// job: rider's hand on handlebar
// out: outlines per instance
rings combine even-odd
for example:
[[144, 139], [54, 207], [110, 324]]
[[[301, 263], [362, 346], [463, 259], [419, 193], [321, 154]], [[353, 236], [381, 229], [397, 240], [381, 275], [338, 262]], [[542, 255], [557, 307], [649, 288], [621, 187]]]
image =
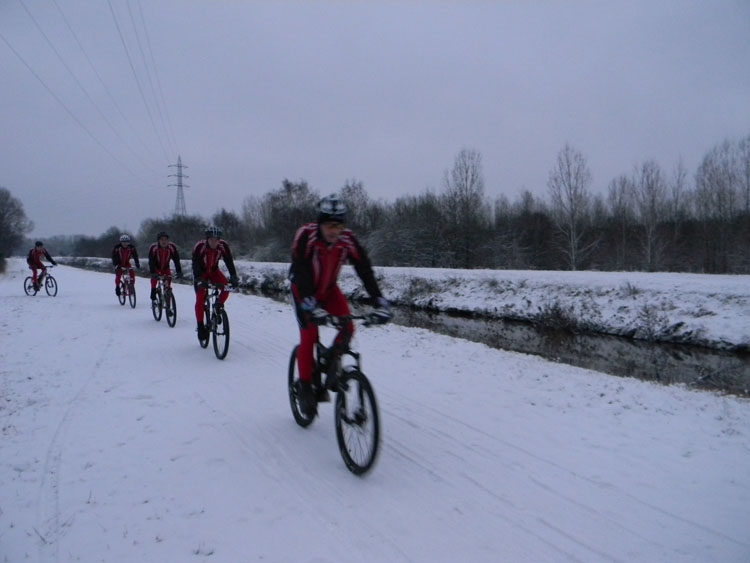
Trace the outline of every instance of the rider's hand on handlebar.
[[387, 324], [391, 320], [393, 316], [389, 302], [384, 297], [379, 297], [376, 301], [377, 308], [370, 313], [370, 322], [373, 324]]
[[231, 276], [229, 280], [229, 285], [233, 288], [237, 288], [239, 283], [239, 281], [237, 277], [235, 276]]
[[312, 295], [303, 299], [300, 304], [302, 311], [306, 313], [310, 321], [317, 326], [321, 326], [326, 324], [328, 317], [328, 312], [319, 306], [318, 302]]

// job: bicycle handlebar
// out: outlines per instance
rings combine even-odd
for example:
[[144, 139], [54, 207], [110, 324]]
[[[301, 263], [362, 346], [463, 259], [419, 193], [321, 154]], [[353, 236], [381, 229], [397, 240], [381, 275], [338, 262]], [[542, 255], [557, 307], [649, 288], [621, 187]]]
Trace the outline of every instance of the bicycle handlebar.
[[364, 326], [370, 326], [374, 324], [371, 319], [371, 315], [356, 315], [352, 314], [344, 315], [335, 315], [329, 314], [326, 318], [326, 323], [331, 325], [334, 328], [341, 328], [349, 321], [358, 320], [362, 320]]

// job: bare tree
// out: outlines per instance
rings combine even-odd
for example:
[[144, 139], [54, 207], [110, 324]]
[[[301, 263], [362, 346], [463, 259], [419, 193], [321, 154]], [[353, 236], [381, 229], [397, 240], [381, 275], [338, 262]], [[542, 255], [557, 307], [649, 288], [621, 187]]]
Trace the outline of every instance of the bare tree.
[[4, 187], [0, 187], [0, 272], [5, 270], [5, 260], [24, 241], [24, 235], [33, 229], [33, 223], [27, 218], [21, 201], [12, 196], [10, 191]]
[[665, 246], [663, 239], [659, 235], [659, 226], [667, 211], [667, 189], [660, 166], [653, 159], [643, 163], [634, 175], [635, 195], [636, 208], [639, 225], [641, 249], [643, 253], [643, 266], [648, 271], [655, 271], [660, 268]]
[[632, 181], [627, 175], [620, 175], [611, 181], [608, 188], [608, 203], [612, 219], [615, 254], [614, 267], [619, 270], [629, 268], [628, 253], [632, 231], [636, 222], [634, 208], [635, 189]]
[[704, 158], [699, 166], [696, 176], [696, 202], [698, 215], [703, 227], [704, 257], [704, 266], [708, 272], [727, 272], [730, 268], [730, 247], [731, 221], [738, 213], [738, 195], [736, 187], [738, 181], [735, 154], [729, 140], [714, 147]]
[[556, 164], [549, 175], [548, 188], [551, 199], [551, 210], [556, 227], [563, 240], [562, 249], [570, 270], [576, 270], [595, 246], [597, 241], [587, 241], [587, 217], [590, 203], [589, 188], [591, 177], [586, 160], [581, 153], [567, 144], [558, 154]]
[[485, 250], [483, 243], [487, 240], [487, 234], [490, 220], [489, 205], [484, 196], [484, 183], [481, 154], [476, 150], [464, 148], [460, 151], [455, 159], [453, 168], [445, 173], [443, 183], [444, 187], [443, 206], [446, 224], [449, 235], [450, 245], [455, 257], [455, 264], [466, 269], [479, 265], [479, 254]]

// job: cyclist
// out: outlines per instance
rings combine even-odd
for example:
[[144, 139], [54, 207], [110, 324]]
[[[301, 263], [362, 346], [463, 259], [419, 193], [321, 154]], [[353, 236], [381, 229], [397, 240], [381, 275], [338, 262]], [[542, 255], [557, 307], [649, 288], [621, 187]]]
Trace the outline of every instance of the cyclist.
[[[151, 245], [148, 256], [149, 260], [149, 269], [151, 276], [151, 290], [150, 297], [152, 301], [156, 299], [156, 295], [157, 275], [171, 276], [169, 262], [173, 261], [175, 267], [176, 273], [175, 277], [179, 279], [182, 275], [182, 271], [179, 254], [176, 245], [170, 241], [168, 233], [162, 231], [157, 234], [157, 242]], [[171, 280], [167, 278], [167, 284], [170, 284]]]
[[[328, 314], [343, 316], [350, 313], [346, 299], [337, 285], [337, 279], [342, 266], [347, 261], [351, 263], [376, 305], [373, 315], [374, 321], [383, 324], [391, 321], [392, 315], [389, 303], [382, 295], [372, 269], [371, 263], [364, 248], [360, 244], [352, 231], [345, 228], [346, 204], [334, 193], [319, 201], [317, 222], [304, 224], [296, 232], [292, 245], [292, 258], [289, 275], [292, 296], [300, 333], [300, 343], [297, 356], [300, 384], [300, 409], [305, 416], [315, 416], [318, 401], [329, 400], [324, 390], [317, 399], [312, 388], [313, 354], [314, 346], [318, 339], [318, 326], [325, 324]], [[349, 322], [336, 337], [336, 343], [344, 339], [344, 332], [350, 338], [354, 331], [354, 324]]]
[[[222, 232], [217, 226], [210, 226], [205, 229], [205, 239], [197, 242], [192, 252], [192, 265], [194, 285], [196, 294], [195, 311], [197, 323], [198, 340], [205, 340], [208, 336], [208, 330], [203, 321], [203, 306], [207, 290], [207, 285], [209, 281], [217, 285], [227, 285], [227, 279], [219, 268], [219, 261], [223, 260], [230, 274], [229, 284], [235, 288], [238, 284], [238, 279], [231, 251], [227, 242], [221, 238]], [[222, 288], [218, 300], [218, 306], [222, 307], [230, 294]]]
[[41, 270], [41, 278], [45, 275], [47, 270], [45, 265], [41, 262], [43, 257], [53, 265], [58, 265], [46, 250], [42, 241], [36, 241], [34, 248], [30, 249], [27, 258], [28, 267], [32, 270], [32, 279], [35, 291], [39, 291], [40, 287], [39, 283], [39, 279], [37, 275], [37, 270]]
[[130, 263], [131, 257], [134, 261], [136, 267], [140, 269], [140, 263], [136, 247], [132, 245], [131, 237], [126, 234], [122, 234], [119, 239], [119, 243], [114, 246], [112, 253], [112, 262], [116, 270], [115, 279], [115, 290], [117, 296], [120, 296], [120, 282], [122, 274], [122, 269], [126, 268], [129, 269], [131, 277], [134, 279], [134, 271]]

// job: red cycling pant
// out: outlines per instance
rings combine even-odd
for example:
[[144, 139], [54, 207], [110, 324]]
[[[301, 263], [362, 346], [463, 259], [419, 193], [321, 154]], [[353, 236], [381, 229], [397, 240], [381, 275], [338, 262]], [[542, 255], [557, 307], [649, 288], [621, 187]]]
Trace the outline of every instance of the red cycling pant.
[[[307, 313], [302, 310], [297, 286], [293, 284], [291, 288], [295, 306], [295, 310], [300, 331], [300, 343], [297, 353], [297, 361], [300, 381], [311, 381], [314, 364], [314, 348], [319, 336], [318, 327], [307, 319]], [[350, 311], [346, 299], [338, 287], [334, 286], [327, 294], [318, 299], [318, 305], [332, 315], [349, 315]], [[351, 321], [345, 329], [349, 334], [353, 334], [354, 327]], [[343, 337], [340, 331], [335, 340], [337, 344]]]
[[[203, 306], [207, 291], [207, 288], [199, 288], [196, 283], [195, 292], [196, 290], [195, 315], [198, 324], [203, 322]], [[217, 271], [204, 273], [199, 280], [209, 281], [216, 285], [220, 285], [224, 286], [228, 283], [226, 278], [220, 270], [215, 270]], [[219, 295], [218, 302], [223, 305], [229, 297], [229, 292], [222, 290]]]
[[[153, 275], [156, 276], [160, 275], [163, 276], [168, 276], [168, 279], [164, 281], [169, 288], [171, 285], [171, 272], [169, 268], [165, 269], [156, 269]], [[156, 286], [158, 281], [155, 277], [151, 277], [151, 289], [154, 289]]]
[[128, 269], [132, 279], [135, 280], [134, 269], [129, 264], [127, 265], [116, 268], [115, 281], [115, 287], [119, 287], [120, 282], [122, 275], [123, 269]]
[[40, 270], [41, 274], [47, 273], [46, 272], [46, 268], [43, 264], [38, 266], [29, 266], [29, 267], [32, 271], [32, 280], [35, 285], [38, 281], [37, 270]]

